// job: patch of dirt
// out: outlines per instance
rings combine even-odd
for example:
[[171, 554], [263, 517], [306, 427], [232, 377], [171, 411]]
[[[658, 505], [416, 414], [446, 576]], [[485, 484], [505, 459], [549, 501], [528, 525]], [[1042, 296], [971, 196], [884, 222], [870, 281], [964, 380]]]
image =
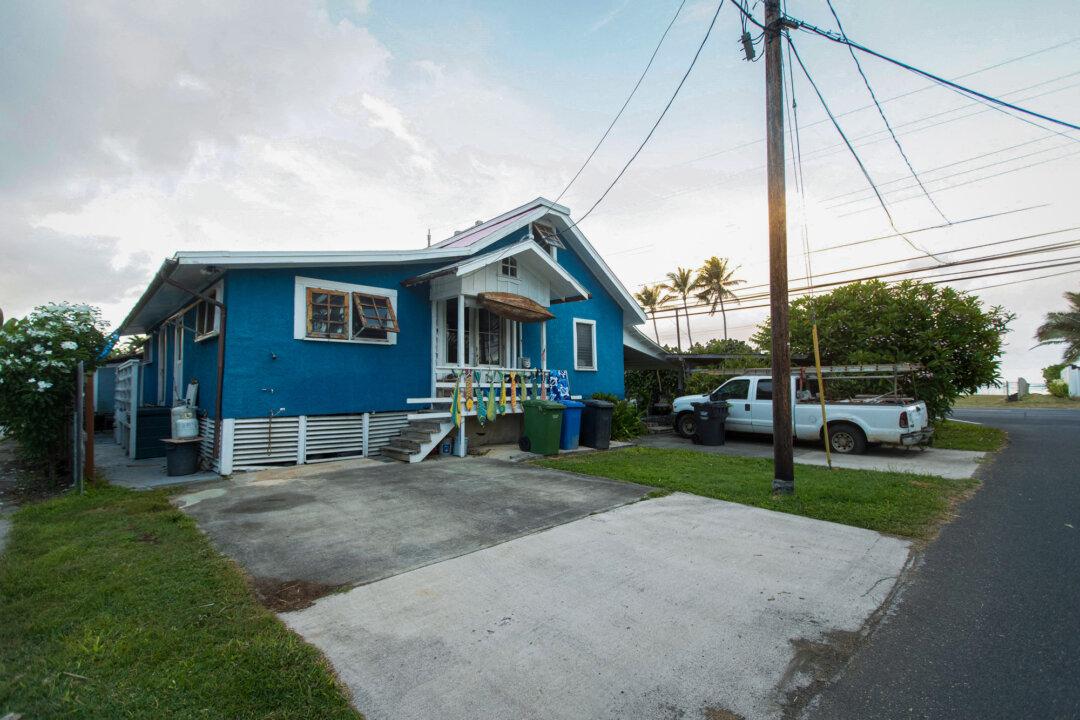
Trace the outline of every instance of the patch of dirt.
[[318, 599], [326, 595], [339, 591], [343, 586], [339, 585], [330, 585], [304, 580], [283, 580], [276, 578], [252, 578], [251, 584], [256, 597], [261, 604], [275, 612], [289, 612], [303, 609], [310, 606]]
[[705, 720], [746, 720], [744, 716], [725, 709], [712, 707], [707, 707], [702, 710]]
[[10, 439], [0, 439], [0, 507], [13, 507], [21, 504], [43, 500], [62, 494], [72, 484], [69, 477], [58, 478], [54, 483], [50, 483], [47, 478], [40, 478], [33, 474], [17, 456], [15, 442]]
[[142, 532], [137, 537], [137, 541], [150, 544], [159, 544], [160, 542], [159, 538], [155, 534], [148, 532]]

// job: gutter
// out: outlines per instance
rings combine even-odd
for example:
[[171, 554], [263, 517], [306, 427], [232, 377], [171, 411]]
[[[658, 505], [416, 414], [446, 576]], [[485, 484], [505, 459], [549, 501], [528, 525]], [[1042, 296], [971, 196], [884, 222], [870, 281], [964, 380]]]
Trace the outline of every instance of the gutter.
[[[145, 297], [150, 297], [161, 285], [166, 284], [170, 285], [220, 309], [221, 313], [221, 319], [218, 338], [217, 367], [217, 389], [215, 401], [215, 424], [213, 458], [220, 460], [223, 425], [222, 415], [225, 341], [227, 328], [227, 308], [224, 303], [214, 298], [186, 287], [171, 279], [171, 274], [180, 263], [175, 259], [165, 261], [152, 282]], [[138, 304], [131, 314], [134, 315], [140, 306]]]

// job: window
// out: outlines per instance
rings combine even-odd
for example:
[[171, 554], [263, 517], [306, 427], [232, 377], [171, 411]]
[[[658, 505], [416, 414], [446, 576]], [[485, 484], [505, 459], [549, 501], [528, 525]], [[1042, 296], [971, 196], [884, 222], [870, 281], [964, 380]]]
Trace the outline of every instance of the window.
[[712, 400], [746, 400], [749, 393], [750, 383], [750, 379], [735, 379], [724, 384], [712, 394]]
[[[195, 312], [195, 340], [199, 341], [217, 335], [220, 329], [220, 319], [221, 309], [216, 305], [201, 299], [196, 305]], [[222, 287], [220, 282], [202, 293], [219, 302], [222, 296], [221, 291]]]
[[352, 332], [353, 338], [374, 339], [386, 340], [389, 334], [398, 332], [397, 320], [393, 307], [388, 297], [361, 293], [352, 293], [354, 311], [353, 315]]
[[555, 228], [550, 225], [539, 223], [533, 223], [531, 232], [534, 240], [543, 247], [548, 249], [555, 248], [565, 249], [565, 245], [561, 241]]
[[[458, 327], [457, 298], [452, 298], [447, 300], [445, 304], [446, 348], [445, 358], [447, 364], [458, 364]], [[471, 311], [467, 307], [464, 314], [465, 322], [465, 339], [464, 343], [466, 357], [465, 364], [470, 364], [472, 357], [470, 344], [471, 340]]]
[[584, 371], [595, 371], [597, 367], [596, 346], [596, 325], [595, 321], [574, 318], [574, 346], [575, 370]]
[[395, 344], [399, 328], [395, 307], [397, 296], [397, 290], [379, 288], [307, 278], [297, 277], [295, 281], [294, 337], [298, 339], [383, 344]]
[[318, 338], [348, 339], [347, 329], [349, 316], [348, 293], [316, 288], [307, 288], [307, 336]]
[[497, 315], [481, 307], [477, 312], [479, 365], [500, 365], [502, 341], [502, 319]]
[[756, 394], [756, 400], [772, 400], [772, 380], [759, 380], [757, 385]]
[[510, 257], [512, 258], [506, 258], [501, 261], [500, 274], [505, 277], [512, 278], [518, 278], [518, 267], [516, 258]]

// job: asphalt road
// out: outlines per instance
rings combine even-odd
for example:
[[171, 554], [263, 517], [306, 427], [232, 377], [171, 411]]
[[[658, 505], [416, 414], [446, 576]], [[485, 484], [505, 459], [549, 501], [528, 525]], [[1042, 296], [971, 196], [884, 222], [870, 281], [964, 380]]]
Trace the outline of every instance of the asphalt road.
[[1010, 433], [1010, 445], [982, 472], [983, 488], [960, 508], [958, 516], [924, 554], [892, 611], [852, 660], [845, 673], [810, 705], [805, 717], [825, 719], [960, 718], [1080, 718], [1080, 413], [1068, 410], [962, 410], [954, 417], [1004, 428]]

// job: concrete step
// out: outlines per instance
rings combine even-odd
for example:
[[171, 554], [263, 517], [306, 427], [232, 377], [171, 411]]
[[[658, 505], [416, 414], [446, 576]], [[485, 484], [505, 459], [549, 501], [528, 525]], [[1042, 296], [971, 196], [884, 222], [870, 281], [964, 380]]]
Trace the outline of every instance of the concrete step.
[[440, 431], [442, 427], [442, 421], [435, 419], [430, 420], [413, 420], [409, 422], [408, 430], [423, 432], [427, 432], [429, 435]]
[[399, 437], [417, 442], [421, 444], [425, 444], [431, 442], [433, 431], [415, 429], [410, 426], [403, 431]]
[[380, 451], [383, 456], [404, 462], [408, 462], [413, 453], [407, 450], [397, 448], [391, 445], [392, 446], [384, 446]]
[[419, 452], [421, 449], [421, 443], [401, 436], [398, 436], [390, 441], [388, 447], [392, 447], [412, 453]]

